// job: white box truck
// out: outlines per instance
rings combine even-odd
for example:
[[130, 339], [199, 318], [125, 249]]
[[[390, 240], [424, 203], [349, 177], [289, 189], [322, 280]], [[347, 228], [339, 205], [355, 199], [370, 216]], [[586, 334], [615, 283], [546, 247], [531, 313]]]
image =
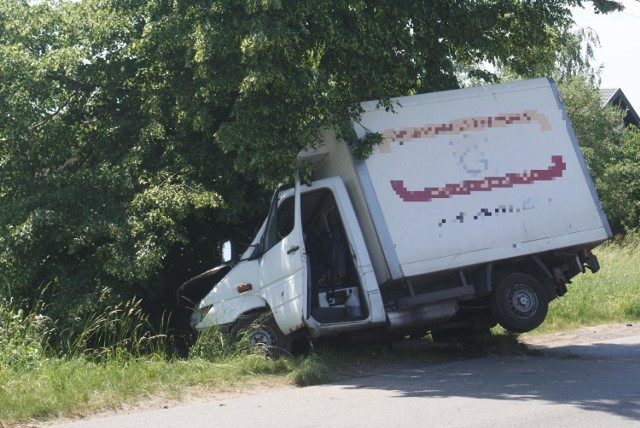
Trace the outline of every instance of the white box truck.
[[485, 330], [497, 323], [514, 332], [530, 331], [544, 322], [549, 302], [567, 291], [566, 284], [577, 274], [600, 268], [590, 249], [612, 236], [557, 89], [551, 79], [541, 79], [396, 98], [391, 112], [372, 102], [364, 102], [362, 119], [352, 125], [359, 137], [369, 132], [382, 134], [382, 142], [367, 159], [355, 159], [348, 146], [329, 131], [323, 133], [321, 147], [302, 151], [299, 158], [313, 164], [313, 182], [275, 193], [268, 217], [245, 253], [183, 284], [178, 291], [178, 300], [195, 302], [191, 325], [197, 330], [224, 325], [234, 333], [249, 325], [251, 342], [288, 349], [292, 339], [342, 335], [376, 338], [443, 333], [450, 329]]

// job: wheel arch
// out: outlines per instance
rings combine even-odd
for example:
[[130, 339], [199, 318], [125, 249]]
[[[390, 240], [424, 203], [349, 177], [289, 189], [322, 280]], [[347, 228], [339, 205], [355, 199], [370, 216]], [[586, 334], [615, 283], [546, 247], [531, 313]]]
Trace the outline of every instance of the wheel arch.
[[253, 310], [242, 314], [233, 325], [230, 331], [231, 338], [237, 341], [242, 340], [243, 336], [247, 340], [249, 348], [255, 351], [263, 352], [273, 356], [290, 355], [293, 342], [290, 336], [283, 333], [277, 324], [271, 311], [261, 310]]
[[244, 316], [252, 315], [258, 313], [272, 313], [271, 309], [267, 301], [262, 297], [258, 295], [248, 295], [243, 297], [243, 299], [241, 307], [239, 306], [233, 318], [232, 322], [237, 322], [237, 320]]
[[484, 266], [476, 280], [481, 284], [483, 291], [490, 293], [494, 290], [497, 284], [501, 282], [503, 278], [514, 273], [522, 273], [527, 274], [533, 277], [541, 283], [545, 290], [549, 302], [558, 297], [557, 290], [553, 274], [539, 255], [532, 255], [518, 260], [512, 260], [496, 263], [490, 263]]
[[217, 302], [211, 305], [208, 313], [204, 316], [200, 329], [218, 326], [231, 326], [237, 322], [241, 316], [252, 313], [270, 310], [266, 300], [257, 295], [244, 295], [240, 301], [237, 299], [232, 299]]

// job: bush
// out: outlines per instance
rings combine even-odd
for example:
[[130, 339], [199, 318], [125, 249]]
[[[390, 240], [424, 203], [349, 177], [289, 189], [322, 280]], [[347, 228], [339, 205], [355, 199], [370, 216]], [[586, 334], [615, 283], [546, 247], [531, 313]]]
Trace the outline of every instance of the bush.
[[640, 130], [632, 126], [625, 130], [621, 144], [616, 149], [615, 156], [610, 159], [610, 163], [602, 175], [596, 180], [604, 207], [614, 232], [628, 232], [640, 229]]
[[40, 315], [26, 315], [22, 309], [16, 309], [12, 300], [7, 300], [3, 298], [0, 302], [0, 368], [26, 370], [38, 365], [46, 355], [44, 346], [49, 332], [49, 319]]

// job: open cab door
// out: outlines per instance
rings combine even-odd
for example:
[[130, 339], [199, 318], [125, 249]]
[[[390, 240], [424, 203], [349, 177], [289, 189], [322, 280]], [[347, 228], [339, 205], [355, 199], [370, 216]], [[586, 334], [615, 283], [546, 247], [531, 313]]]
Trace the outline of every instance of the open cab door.
[[348, 331], [358, 330], [383, 324], [386, 320], [385, 313], [379, 289], [358, 221], [343, 182], [338, 177], [314, 182], [312, 186], [305, 187], [301, 195], [301, 216], [308, 272], [307, 286], [303, 311], [305, 322], [312, 337], [329, 336]]
[[307, 259], [302, 226], [300, 185], [297, 179], [294, 194], [284, 194], [279, 201], [276, 194], [260, 246], [263, 252], [260, 262], [260, 277], [265, 300], [270, 304], [271, 310], [278, 325], [284, 334], [290, 333], [304, 326], [302, 316], [307, 284]]
[[276, 321], [283, 333], [288, 334], [307, 326], [312, 337], [316, 337], [383, 324], [386, 319], [380, 293], [359, 226], [344, 186], [338, 179], [327, 179], [301, 190], [298, 182], [294, 191], [287, 191], [273, 204], [260, 245], [262, 252], [260, 260], [260, 272], [263, 295], [270, 307]]

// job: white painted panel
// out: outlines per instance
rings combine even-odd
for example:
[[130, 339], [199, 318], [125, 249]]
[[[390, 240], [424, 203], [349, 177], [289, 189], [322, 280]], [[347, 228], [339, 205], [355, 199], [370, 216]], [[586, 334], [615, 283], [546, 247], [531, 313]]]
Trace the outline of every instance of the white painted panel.
[[569, 125], [552, 83], [545, 78], [509, 84], [401, 98], [395, 113], [375, 108], [375, 103], [363, 103], [366, 112], [358, 129], [362, 134], [364, 128], [383, 134], [385, 141], [366, 161], [366, 166], [398, 259], [406, 276], [428, 272], [607, 239], [609, 231]]

